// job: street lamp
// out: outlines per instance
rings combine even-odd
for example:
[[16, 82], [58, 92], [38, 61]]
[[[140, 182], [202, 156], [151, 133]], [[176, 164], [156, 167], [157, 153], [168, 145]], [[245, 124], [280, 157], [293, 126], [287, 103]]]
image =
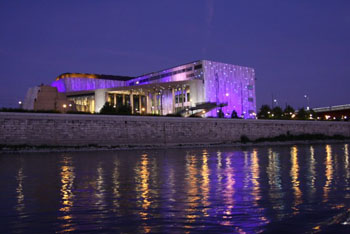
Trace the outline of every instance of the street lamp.
[[273, 100], [274, 106], [272, 107], [276, 106], [274, 107], [278, 106], [278, 102], [277, 99], [275, 99]]
[[307, 105], [306, 110], [309, 110], [310, 108], [309, 100], [309, 96], [305, 94], [304, 97], [307, 101]]

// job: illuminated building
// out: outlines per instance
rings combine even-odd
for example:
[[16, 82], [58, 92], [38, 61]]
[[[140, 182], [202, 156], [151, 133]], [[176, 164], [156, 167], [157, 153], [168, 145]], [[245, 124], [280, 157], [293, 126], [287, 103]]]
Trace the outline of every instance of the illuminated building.
[[[221, 109], [226, 117], [231, 116], [232, 111], [236, 111], [239, 116], [246, 118], [255, 118], [256, 109], [255, 86], [255, 73], [253, 68], [244, 67], [240, 66], [204, 60], [200, 60], [160, 71], [146, 74], [136, 77], [115, 76], [75, 73], [66, 73], [58, 76], [51, 86], [56, 87], [58, 91], [66, 94], [67, 98], [75, 103], [77, 110], [91, 112], [98, 112], [108, 100], [115, 108], [124, 105], [129, 105], [133, 113], [144, 114], [158, 114], [162, 115], [178, 113], [182, 111], [187, 115], [197, 113], [207, 116], [217, 116], [217, 112]], [[211, 108], [199, 107], [205, 103], [215, 104]]]

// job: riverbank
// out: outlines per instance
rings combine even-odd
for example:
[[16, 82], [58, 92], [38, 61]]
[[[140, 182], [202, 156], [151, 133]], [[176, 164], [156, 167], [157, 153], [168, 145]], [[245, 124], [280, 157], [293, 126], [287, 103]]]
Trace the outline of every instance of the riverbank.
[[6, 149], [24, 149], [28, 148], [43, 149], [87, 149], [91, 148], [98, 149], [117, 149], [154, 148], [218, 146], [248, 144], [256, 144], [260, 142], [279, 141], [336, 140], [346, 140], [350, 138], [350, 122], [309, 121], [275, 120], [254, 120], [203, 118], [191, 118], [131, 116], [77, 115], [53, 114], [21, 113], [0, 113], [0, 144], [2, 151]]
[[226, 143], [218, 144], [191, 144], [169, 145], [143, 145], [137, 146], [133, 145], [113, 146], [102, 146], [90, 145], [73, 147], [69, 146], [51, 146], [43, 145], [39, 146], [19, 145], [0, 145], [0, 154], [25, 153], [39, 153], [62, 152], [72, 152], [113, 151], [138, 150], [153, 150], [176, 149], [208, 148], [224, 147], [227, 148], [234, 147], [232, 148], [253, 147], [275, 146], [296, 145], [304, 145], [333, 144], [337, 144], [346, 143], [350, 144], [350, 139], [339, 140], [331, 139], [326, 140], [305, 140], [283, 141], [270, 141], [248, 142], [243, 143], [243, 142]]

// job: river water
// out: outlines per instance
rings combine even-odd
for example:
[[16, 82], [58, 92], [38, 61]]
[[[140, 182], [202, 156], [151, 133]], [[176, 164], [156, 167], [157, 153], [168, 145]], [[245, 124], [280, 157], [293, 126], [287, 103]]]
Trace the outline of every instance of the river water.
[[150, 150], [139, 150], [92, 152], [0, 154], [0, 216], [1, 222], [0, 233], [25, 232], [35, 233], [88, 232], [117, 233], [308, 233], [350, 233], [350, 173], [349, 144], [334, 144], [295, 145], [237, 148], [213, 148]]

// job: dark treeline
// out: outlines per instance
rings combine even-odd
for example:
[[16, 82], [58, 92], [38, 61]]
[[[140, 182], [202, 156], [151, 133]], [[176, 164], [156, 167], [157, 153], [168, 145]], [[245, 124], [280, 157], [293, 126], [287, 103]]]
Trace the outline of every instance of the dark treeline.
[[321, 118], [317, 116], [317, 113], [311, 109], [310, 110], [306, 110], [303, 108], [298, 109], [300, 110], [295, 110], [294, 108], [289, 105], [287, 105], [283, 110], [281, 107], [277, 106], [272, 108], [268, 105], [262, 105], [257, 115], [258, 120], [259, 119], [274, 119], [295, 120], [312, 120], [319, 119]]

